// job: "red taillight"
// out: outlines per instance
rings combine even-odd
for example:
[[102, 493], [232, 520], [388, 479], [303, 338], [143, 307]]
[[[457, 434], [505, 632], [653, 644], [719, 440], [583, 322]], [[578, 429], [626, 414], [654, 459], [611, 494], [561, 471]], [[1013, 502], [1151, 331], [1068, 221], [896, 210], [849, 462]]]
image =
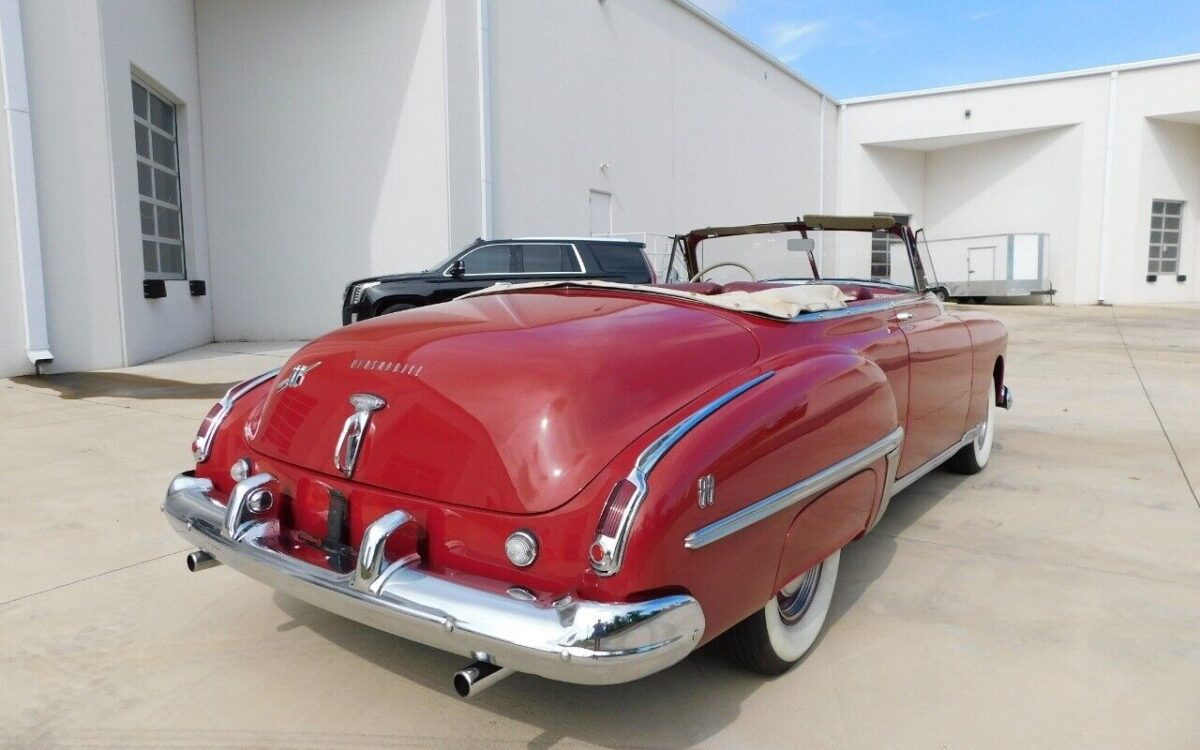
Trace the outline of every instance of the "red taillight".
[[620, 530], [621, 521], [636, 493], [636, 486], [627, 479], [622, 479], [614, 487], [609, 496], [604, 510], [601, 516], [597, 531], [600, 535], [615, 538]]
[[639, 493], [638, 486], [628, 479], [621, 479], [613, 488], [607, 500], [598, 524], [596, 537], [588, 552], [589, 560], [593, 569], [601, 576], [613, 575], [619, 570], [624, 547], [624, 542], [629, 533], [627, 517], [636, 510], [635, 505], [638, 501]]

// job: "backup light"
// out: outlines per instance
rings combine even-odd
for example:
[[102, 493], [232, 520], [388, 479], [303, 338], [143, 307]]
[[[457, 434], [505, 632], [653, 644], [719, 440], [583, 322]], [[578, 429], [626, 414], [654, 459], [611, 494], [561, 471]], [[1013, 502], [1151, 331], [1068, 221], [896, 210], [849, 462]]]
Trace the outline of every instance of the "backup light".
[[510, 562], [516, 566], [522, 568], [530, 566], [536, 560], [538, 552], [538, 542], [531, 532], [519, 530], [509, 536], [505, 544], [505, 553]]
[[230, 471], [231, 478], [236, 482], [241, 482], [250, 476], [251, 468], [250, 461], [246, 458], [241, 458], [232, 465]]

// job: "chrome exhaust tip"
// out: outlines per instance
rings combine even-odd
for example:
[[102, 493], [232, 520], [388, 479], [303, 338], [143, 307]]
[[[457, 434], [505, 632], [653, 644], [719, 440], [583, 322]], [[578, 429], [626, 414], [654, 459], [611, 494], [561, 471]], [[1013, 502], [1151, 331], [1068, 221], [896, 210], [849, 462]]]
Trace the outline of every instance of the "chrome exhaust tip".
[[210, 554], [202, 550], [198, 550], [188, 554], [186, 558], [187, 568], [192, 572], [197, 572], [211, 568], [222, 564]]
[[461, 698], [470, 698], [492, 686], [511, 674], [511, 671], [492, 663], [481, 661], [475, 661], [455, 674], [453, 678], [454, 689]]
[[1002, 386], [997, 405], [1007, 410], [1012, 408], [1014, 401], [1012, 393], [1008, 386]]

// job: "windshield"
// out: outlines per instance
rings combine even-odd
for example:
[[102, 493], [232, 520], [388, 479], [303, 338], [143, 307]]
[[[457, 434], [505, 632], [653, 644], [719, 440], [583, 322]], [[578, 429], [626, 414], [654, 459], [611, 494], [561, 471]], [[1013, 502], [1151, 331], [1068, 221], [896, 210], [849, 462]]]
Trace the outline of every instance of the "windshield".
[[[734, 281], [764, 280], [812, 280], [814, 276], [805, 246], [800, 242], [804, 235], [796, 231], [723, 236], [704, 239], [697, 246], [697, 262], [703, 280], [722, 284]], [[890, 284], [915, 289], [913, 271], [903, 239], [886, 231], [812, 231], [807, 233], [812, 240], [812, 257], [822, 279], [868, 281]]]

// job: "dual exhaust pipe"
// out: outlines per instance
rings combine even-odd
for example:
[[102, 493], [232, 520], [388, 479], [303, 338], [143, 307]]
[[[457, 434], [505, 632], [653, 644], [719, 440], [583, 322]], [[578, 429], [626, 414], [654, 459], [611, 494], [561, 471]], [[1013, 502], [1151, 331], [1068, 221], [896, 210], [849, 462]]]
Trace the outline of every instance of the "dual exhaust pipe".
[[[463, 698], [471, 698], [509, 676], [511, 671], [487, 661], [477, 660], [453, 675], [453, 686], [456, 693]], [[196, 550], [186, 555], [186, 563], [190, 572], [197, 572], [218, 566], [220, 562], [210, 554], [202, 550]]]

